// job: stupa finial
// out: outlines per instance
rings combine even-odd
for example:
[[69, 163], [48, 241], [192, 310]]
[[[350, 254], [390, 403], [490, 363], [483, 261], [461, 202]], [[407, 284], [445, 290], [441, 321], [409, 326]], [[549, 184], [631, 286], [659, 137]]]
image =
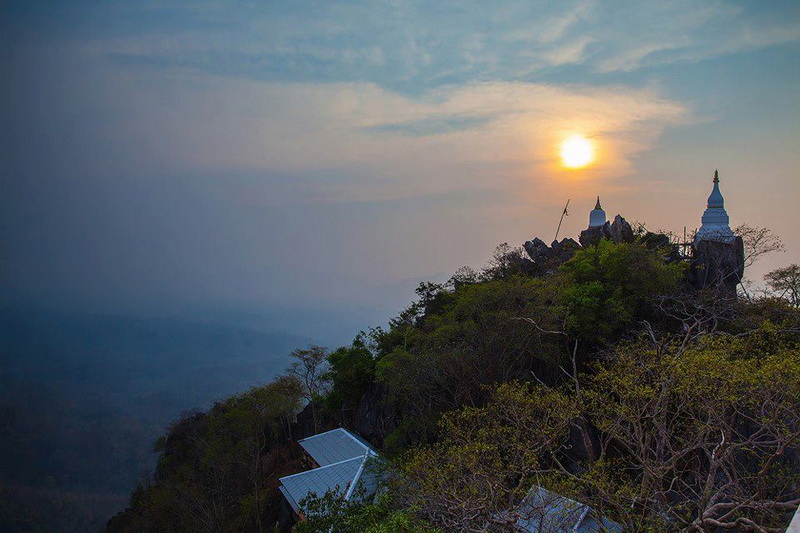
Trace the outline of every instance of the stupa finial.
[[714, 177], [714, 182], [719, 182], [718, 171], [719, 170], [715, 170]]
[[602, 209], [601, 206], [599, 198], [599, 196], [597, 196], [597, 199], [595, 209]]

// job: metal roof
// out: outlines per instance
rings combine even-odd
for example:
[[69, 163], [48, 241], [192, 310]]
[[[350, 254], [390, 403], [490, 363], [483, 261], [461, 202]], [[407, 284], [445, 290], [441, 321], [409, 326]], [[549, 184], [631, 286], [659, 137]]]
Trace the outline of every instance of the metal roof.
[[370, 459], [378, 457], [377, 453], [369, 444], [342, 428], [333, 430], [300, 440], [299, 443], [320, 467], [312, 470], [280, 478], [280, 490], [297, 513], [301, 513], [301, 502], [313, 493], [321, 497], [330, 491], [338, 493], [347, 500], [366, 497], [375, 494], [380, 476], [376, 469], [372, 468]]
[[533, 486], [520, 506], [520, 511], [523, 516], [516, 524], [520, 531], [530, 533], [612, 533], [623, 531], [620, 525], [604, 517], [598, 517], [591, 507], [542, 488], [538, 486]]
[[280, 478], [281, 490], [296, 512], [300, 512], [300, 505], [303, 500], [313, 493], [321, 498], [329, 491], [333, 491], [345, 496], [363, 465], [364, 457], [357, 457], [344, 461], [297, 474]]
[[300, 440], [299, 443], [318, 465], [322, 467], [356, 457], [362, 457], [368, 453], [376, 454], [375, 450], [361, 439], [342, 428], [339, 428]]
[[786, 533], [800, 533], [800, 506], [796, 511], [793, 519], [787, 528]]

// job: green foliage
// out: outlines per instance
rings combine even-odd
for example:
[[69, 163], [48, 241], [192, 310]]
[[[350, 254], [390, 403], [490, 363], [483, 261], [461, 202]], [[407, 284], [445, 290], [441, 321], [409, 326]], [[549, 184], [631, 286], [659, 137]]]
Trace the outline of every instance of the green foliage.
[[334, 492], [329, 492], [322, 496], [312, 495], [301, 503], [306, 511], [305, 515], [306, 519], [296, 524], [292, 531], [296, 533], [317, 533], [321, 532], [348, 533], [442, 533], [437, 530], [414, 518], [411, 513], [396, 508], [395, 504], [386, 493], [373, 503], [363, 503], [351, 501], [345, 501]]
[[515, 267], [523, 258], [513, 249], [500, 247], [492, 265], [480, 277], [468, 271], [450, 285], [422, 284], [418, 290], [420, 301], [392, 324], [388, 332], [379, 332], [382, 346], [376, 368], [376, 378], [385, 385], [391, 397], [402, 399], [403, 421], [387, 440], [394, 450], [412, 443], [429, 442], [436, 438], [435, 421], [441, 413], [465, 405], [480, 405], [487, 400], [484, 385], [518, 379], [529, 379], [532, 373], [549, 383], [557, 383], [563, 375], [557, 366], [568, 366], [577, 340], [582, 348], [579, 358], [586, 359], [592, 346], [611, 343], [622, 335], [636, 319], [647, 318], [654, 313], [652, 302], [658, 295], [677, 289], [682, 273], [682, 266], [667, 263], [659, 252], [642, 244], [617, 244], [603, 239], [597, 246], [581, 250], [554, 275], [535, 277], [524, 274], [525, 269]]
[[[770, 355], [750, 351], [751, 340], [725, 335], [704, 337], [684, 351], [675, 346], [655, 350], [650, 343], [642, 341], [619, 345], [609, 363], [598, 366], [596, 374], [588, 376], [580, 398], [583, 410], [602, 434], [601, 447], [605, 450], [589, 468], [583, 489], [593, 494], [600, 505], [614, 509], [622, 521], [635, 530], [662, 531], [664, 518], [670, 521], [670, 530], [719, 523], [759, 524], [761, 528], [784, 526], [783, 503], [797, 498], [797, 467], [790, 458], [800, 450], [800, 350], [784, 348]], [[765, 335], [788, 336], [774, 331]]]
[[666, 263], [659, 253], [640, 243], [623, 243], [619, 244], [603, 239], [595, 246], [580, 250], [568, 261], [561, 266], [560, 272], [568, 277], [563, 281], [560, 302], [566, 309], [568, 331], [571, 335], [590, 341], [609, 341], [630, 325], [634, 317], [641, 319], [651, 316], [650, 303], [654, 297], [676, 291], [684, 269], [683, 265]]
[[167, 435], [156, 442], [159, 458], [153, 482], [140, 487], [132, 495], [129, 510], [122, 513], [109, 523], [108, 531], [146, 531], [161, 532], [202, 531], [251, 531], [264, 530], [263, 517], [272, 499], [279, 496], [270, 477], [285, 468], [285, 459], [279, 455], [280, 445], [291, 438], [291, 422], [303, 404], [304, 387], [294, 377], [280, 376], [271, 383], [225, 399], [217, 403], [206, 413], [189, 413], [170, 427]]
[[519, 518], [518, 508], [529, 488], [545, 472], [554, 452], [565, 445], [570, 419], [578, 415], [577, 404], [561, 391], [513, 381], [496, 386], [491, 392], [489, 402], [484, 407], [468, 407], [444, 414], [439, 422], [441, 433], [438, 443], [413, 449], [405, 455], [401, 465], [403, 475], [396, 480], [395, 492], [407, 508], [415, 509], [418, 515], [450, 530], [463, 528], [476, 531], [514, 522]]
[[680, 285], [684, 267], [666, 260], [657, 238], [620, 245], [607, 241], [579, 251], [555, 272], [531, 264], [518, 249], [500, 246], [490, 266], [481, 273], [463, 269], [446, 284], [421, 283], [417, 301], [390, 322], [388, 329], [376, 328], [333, 352], [316, 346], [294, 352], [290, 376], [220, 402], [207, 413], [194, 413], [177, 422], [157, 445], [159, 460], [155, 483], [136, 492], [132, 500], [139, 531], [262, 531], [278, 473], [288, 460], [279, 454], [280, 444], [291, 438], [291, 420], [305, 401], [321, 397], [338, 418], [354, 411], [370, 387], [382, 405], [372, 407], [388, 414], [376, 432], [392, 424], [395, 430], [383, 436], [383, 450], [396, 456], [397, 475], [392, 476], [388, 492], [374, 503], [345, 502], [332, 493], [304, 501], [306, 521], [296, 525], [297, 533], [320, 531], [389, 533], [443, 530], [505, 530], [521, 518], [520, 503], [534, 484], [584, 502], [633, 531], [652, 532], [740, 527], [754, 530], [782, 527], [786, 512], [797, 500], [797, 458], [800, 454], [800, 314], [775, 298], [752, 303], [732, 303]]
[[487, 397], [484, 385], [529, 377], [532, 371], [545, 375], [554, 373], [554, 367], [567, 353], [563, 338], [542, 332], [518, 318], [535, 314], [547, 327], [558, 328], [560, 318], [552, 312], [552, 302], [557, 290], [546, 280], [517, 276], [507, 280], [497, 280], [463, 285], [438, 301], [437, 312], [427, 313], [405, 332], [403, 346], [397, 346], [379, 360], [376, 366], [376, 378], [385, 385], [390, 396], [402, 401], [404, 412], [404, 425], [397, 430], [404, 434], [390, 436], [389, 441], [401, 444], [430, 441], [435, 437], [435, 422], [440, 413], [464, 405], [481, 405]]
[[[738, 524], [767, 529], [784, 527], [797, 500], [797, 457], [800, 452], [800, 352], [797, 348], [798, 334], [767, 324], [741, 337], [724, 334], [703, 336], [685, 347], [678, 343], [660, 344], [647, 337], [618, 344], [606, 359], [595, 364], [593, 372], [580, 374], [571, 388], [565, 389], [511, 382], [494, 387], [487, 403], [481, 407], [466, 406], [441, 416], [438, 442], [407, 451], [400, 464], [403, 475], [395, 481], [394, 494], [419, 516], [448, 530], [465, 525], [474, 530], [513, 524], [519, 517], [520, 501], [534, 484], [589, 504], [594, 510], [623, 524], [626, 530], [648, 532], [706, 530], [720, 524]], [[570, 431], [586, 448], [580, 467], [568, 467]], [[757, 350], [765, 342], [774, 349], [770, 354]]]
[[350, 346], [338, 348], [328, 356], [329, 370], [327, 377], [332, 385], [331, 391], [326, 398], [326, 403], [330, 409], [354, 409], [358, 404], [375, 378], [375, 358], [365, 340], [365, 336], [362, 332], [354, 340]]

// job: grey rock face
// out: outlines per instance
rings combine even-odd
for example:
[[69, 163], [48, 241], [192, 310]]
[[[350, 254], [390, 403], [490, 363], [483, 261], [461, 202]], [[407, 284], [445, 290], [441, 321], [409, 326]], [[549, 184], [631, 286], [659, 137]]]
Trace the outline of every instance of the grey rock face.
[[615, 216], [613, 223], [611, 223], [609, 230], [611, 240], [616, 243], [630, 243], [634, 241], [634, 234], [631, 225], [622, 217], [619, 214]]
[[549, 246], [539, 238], [535, 238], [532, 240], [526, 241], [523, 246], [530, 259], [541, 269], [545, 270], [556, 267], [571, 258], [577, 250], [581, 248], [580, 244], [573, 239], [569, 238], [565, 238], [560, 241], [555, 241]]
[[373, 444], [380, 445], [388, 434], [396, 428], [398, 421], [398, 408], [395, 402], [387, 396], [384, 386], [378, 383], [372, 383], [356, 410], [355, 417], [355, 431]]
[[728, 296], [736, 296], [736, 287], [742, 280], [744, 273], [744, 248], [742, 238], [738, 236], [730, 243], [703, 240], [694, 243], [693, 258], [689, 275], [690, 282], [697, 288], [713, 288]]
[[589, 228], [582, 231], [579, 237], [580, 244], [584, 247], [587, 247], [598, 244], [603, 237], [616, 243], [631, 243], [635, 239], [632, 227], [622, 216], [617, 214], [612, 222], [607, 222], [602, 226]]
[[[598, 226], [584, 230], [580, 233], [579, 240], [580, 244], [584, 247], [588, 247], [596, 244], [600, 242], [604, 236], [603, 231], [604, 226]], [[608, 225], [608, 222], [605, 223]]]
[[527, 254], [534, 262], [538, 262], [547, 259], [550, 255], [551, 252], [546, 243], [537, 237], [532, 240], [526, 241], [523, 246]]

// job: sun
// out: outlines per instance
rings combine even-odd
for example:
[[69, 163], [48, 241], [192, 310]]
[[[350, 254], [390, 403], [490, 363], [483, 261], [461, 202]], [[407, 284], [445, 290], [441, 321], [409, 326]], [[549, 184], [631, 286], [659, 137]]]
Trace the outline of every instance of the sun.
[[563, 166], [573, 169], [583, 168], [594, 161], [595, 150], [592, 142], [582, 135], [573, 135], [568, 138], [562, 143], [560, 153]]

